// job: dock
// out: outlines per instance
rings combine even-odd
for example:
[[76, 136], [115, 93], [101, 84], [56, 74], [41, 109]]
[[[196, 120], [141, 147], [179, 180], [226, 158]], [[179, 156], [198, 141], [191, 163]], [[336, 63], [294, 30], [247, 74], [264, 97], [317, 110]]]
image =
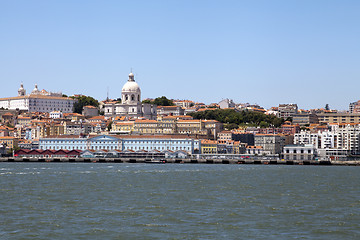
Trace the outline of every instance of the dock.
[[21, 162], [25, 163], [30, 162], [37, 162], [60, 163], [137, 163], [160, 164], [170, 163], [181, 164], [245, 164], [268, 165], [318, 165], [349, 166], [360, 166], [360, 161], [343, 160], [339, 161], [329, 160], [279, 160], [273, 159], [269, 160], [257, 159], [244, 159], [240, 160], [234, 159], [147, 159], [125, 158], [71, 158], [67, 157], [57, 158], [30, 158], [8, 157], [0, 157], [0, 162]]

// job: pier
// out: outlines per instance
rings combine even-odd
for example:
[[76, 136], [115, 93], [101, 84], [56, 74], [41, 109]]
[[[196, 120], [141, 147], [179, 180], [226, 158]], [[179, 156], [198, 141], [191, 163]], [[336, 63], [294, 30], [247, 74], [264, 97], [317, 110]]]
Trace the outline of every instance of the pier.
[[132, 158], [73, 158], [69, 157], [55, 158], [30, 158], [8, 157], [0, 157], [0, 162], [20, 162], [24, 163], [31, 162], [62, 163], [137, 163], [160, 164], [170, 163], [181, 164], [245, 164], [268, 165], [318, 165], [349, 166], [360, 166], [360, 160], [353, 161], [341, 160], [342, 161], [328, 160], [279, 160], [273, 159], [269, 160], [257, 159], [244, 159], [240, 160], [234, 159], [189, 159], [191, 158], [183, 159], [175, 159], [171, 158], [167, 159], [148, 159], [140, 158], [142, 159]]

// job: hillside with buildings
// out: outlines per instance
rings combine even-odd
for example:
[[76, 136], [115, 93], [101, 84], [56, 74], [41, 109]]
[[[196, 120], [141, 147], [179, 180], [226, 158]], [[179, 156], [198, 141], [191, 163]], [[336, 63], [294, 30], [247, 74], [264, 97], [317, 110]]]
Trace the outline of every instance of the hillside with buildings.
[[135, 156], [157, 156], [174, 158], [201, 157], [211, 156], [216, 157], [229, 155], [242, 157], [261, 156], [277, 156], [281, 158], [293, 160], [338, 159], [360, 155], [360, 101], [350, 103], [349, 111], [343, 112], [326, 108], [304, 110], [298, 108], [297, 104], [282, 104], [266, 109], [256, 104], [236, 103], [230, 99], [224, 99], [217, 103], [207, 104], [186, 99], [168, 99], [164, 96], [154, 99], [142, 100], [140, 87], [134, 77], [131, 72], [121, 91], [121, 97], [115, 100], [109, 99], [99, 101], [88, 96], [76, 95], [68, 97], [60, 93], [54, 93], [38, 89], [37, 84], [31, 93], [27, 94], [22, 83], [16, 97], [0, 98], [0, 155], [31, 156], [35, 157], [44, 156], [50, 157], [59, 156], [96, 157]]

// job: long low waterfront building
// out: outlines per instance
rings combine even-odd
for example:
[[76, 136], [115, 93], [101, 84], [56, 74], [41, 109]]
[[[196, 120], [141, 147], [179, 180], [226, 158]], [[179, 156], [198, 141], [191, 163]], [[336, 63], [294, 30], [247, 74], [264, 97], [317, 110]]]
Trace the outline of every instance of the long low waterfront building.
[[200, 145], [200, 140], [191, 138], [186, 136], [158, 135], [138, 135], [140, 136], [132, 135], [121, 136], [113, 135], [99, 135], [92, 137], [83, 137], [75, 135], [58, 135], [60, 136], [48, 137], [39, 139], [39, 148], [43, 150], [82, 150], [80, 151], [89, 150], [131, 150], [136, 151], [141, 150], [150, 151], [154, 150], [163, 151], [169, 150], [173, 151], [177, 151], [181, 150], [192, 154], [195, 153], [199, 153]]

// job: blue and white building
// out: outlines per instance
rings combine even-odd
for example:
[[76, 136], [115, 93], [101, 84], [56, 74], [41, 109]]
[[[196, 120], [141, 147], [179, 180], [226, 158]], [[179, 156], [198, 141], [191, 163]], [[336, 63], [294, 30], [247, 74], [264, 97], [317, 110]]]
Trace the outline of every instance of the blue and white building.
[[138, 150], [151, 151], [157, 150], [161, 152], [164, 151], [184, 151], [190, 153], [198, 153], [200, 148], [200, 141], [186, 136], [171, 136], [167, 135], [157, 136], [126, 136], [98, 135], [94, 137], [88, 137], [86, 138], [78, 136], [61, 135], [56, 137], [39, 138], [39, 148], [43, 150], [51, 149], [52, 150], [83, 150], [81, 151], [90, 150], [119, 150], [123, 151], [127, 150], [140, 151]]

